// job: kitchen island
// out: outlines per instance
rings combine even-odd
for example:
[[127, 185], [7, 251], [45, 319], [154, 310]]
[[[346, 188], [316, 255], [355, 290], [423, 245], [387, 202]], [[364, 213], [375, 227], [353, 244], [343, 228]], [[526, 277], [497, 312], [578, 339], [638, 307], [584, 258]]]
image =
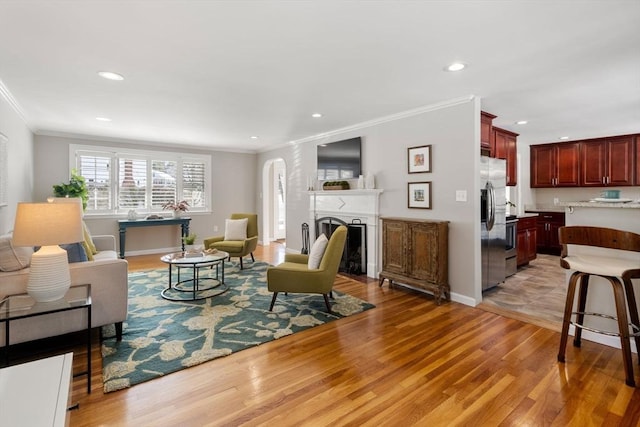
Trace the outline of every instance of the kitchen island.
[[[575, 202], [559, 202], [558, 206], [565, 207], [566, 226], [572, 226], [578, 225], [613, 228], [640, 234], [640, 201], [622, 202], [577, 201]], [[607, 280], [597, 277], [592, 277], [589, 282], [589, 291], [586, 311], [602, 313], [615, 316], [615, 307], [611, 285]], [[635, 260], [640, 260], [640, 254], [636, 252], [622, 251], [588, 247], [577, 247], [569, 249], [576, 253], [603, 254]], [[608, 336], [597, 334], [584, 330], [582, 338], [620, 348], [620, 341], [618, 337]], [[594, 317], [586, 324], [601, 330], [616, 331], [617, 327], [615, 322], [602, 318]], [[640, 307], [640, 280], [633, 280], [636, 301]], [[567, 271], [567, 283], [572, 272]], [[632, 339], [632, 350], [635, 349], [635, 343]], [[572, 325], [570, 331], [572, 335], [574, 329]]]

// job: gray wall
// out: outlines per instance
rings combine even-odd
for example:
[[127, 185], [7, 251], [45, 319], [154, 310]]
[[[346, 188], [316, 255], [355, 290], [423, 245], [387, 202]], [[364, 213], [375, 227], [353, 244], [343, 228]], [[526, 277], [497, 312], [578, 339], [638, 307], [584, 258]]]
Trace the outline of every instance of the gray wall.
[[[316, 172], [316, 148], [318, 144], [359, 136], [363, 137], [363, 171], [375, 174], [376, 187], [384, 190], [380, 198], [380, 211], [382, 216], [398, 216], [414, 218], [424, 218], [450, 221], [449, 250], [449, 279], [454, 299], [473, 306], [481, 301], [480, 268], [480, 250], [479, 197], [474, 196], [479, 193], [479, 131], [480, 101], [476, 98], [456, 100], [448, 104], [426, 108], [420, 113], [364, 126], [327, 137], [261, 153], [257, 159], [260, 170], [270, 159], [282, 158], [286, 163], [288, 188], [287, 195], [287, 250], [299, 251], [301, 247], [301, 224], [309, 220], [309, 199], [306, 186], [308, 177]], [[407, 182], [432, 181], [432, 210], [412, 209], [407, 208]], [[432, 173], [408, 174], [407, 155], [408, 147], [432, 144]], [[455, 190], [467, 190], [467, 202], [455, 202]], [[258, 197], [257, 204], [260, 213], [262, 208]]]
[[[187, 213], [192, 218], [190, 231], [198, 235], [196, 244], [202, 244], [202, 239], [214, 235], [223, 234], [225, 220], [233, 212], [256, 212], [255, 190], [257, 175], [256, 154], [204, 150], [196, 148], [148, 145], [138, 141], [117, 141], [38, 135], [35, 139], [35, 150], [34, 163], [36, 171], [34, 190], [34, 198], [38, 201], [43, 201], [52, 194], [52, 185], [69, 180], [69, 144], [112, 146], [144, 150], [144, 149], [207, 154], [212, 155], [212, 212], [204, 213]], [[156, 253], [175, 249], [180, 237], [177, 226], [130, 229], [127, 233], [127, 242], [126, 249], [128, 254]], [[118, 235], [116, 217], [87, 216], [85, 220], [93, 234], [107, 234]], [[216, 226], [219, 231], [213, 231]]]
[[34, 178], [33, 155], [33, 135], [21, 117], [4, 96], [4, 92], [0, 89], [0, 132], [8, 138], [7, 148], [8, 162], [8, 174], [7, 197], [8, 205], [0, 207], [0, 235], [13, 230], [17, 203], [21, 201], [31, 201]]

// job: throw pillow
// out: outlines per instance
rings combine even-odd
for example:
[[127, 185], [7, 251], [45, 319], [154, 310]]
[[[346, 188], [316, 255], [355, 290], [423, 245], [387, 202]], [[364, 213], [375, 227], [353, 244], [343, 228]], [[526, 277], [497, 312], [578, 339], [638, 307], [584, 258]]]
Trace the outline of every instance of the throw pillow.
[[30, 264], [31, 255], [33, 254], [33, 247], [14, 247], [12, 244], [12, 234], [10, 233], [0, 236], [0, 271], [16, 271], [28, 267]]
[[328, 243], [328, 240], [325, 234], [321, 234], [316, 240], [312, 246], [309, 254], [308, 261], [308, 269], [318, 269], [325, 251], [326, 247]]
[[247, 237], [247, 225], [248, 221], [247, 217], [242, 219], [235, 219], [237, 220], [227, 219], [225, 222], [225, 231], [224, 240], [245, 240]]
[[88, 228], [85, 222], [84, 221], [82, 222], [83, 228], [84, 240], [86, 244], [85, 249], [87, 249], [87, 256], [90, 252], [93, 255], [97, 254], [97, 250], [90, 233]]
[[64, 244], [60, 245], [61, 248], [67, 250], [68, 263], [81, 262], [88, 261], [88, 257], [85, 249], [83, 244], [79, 242], [79, 243], [68, 244]]

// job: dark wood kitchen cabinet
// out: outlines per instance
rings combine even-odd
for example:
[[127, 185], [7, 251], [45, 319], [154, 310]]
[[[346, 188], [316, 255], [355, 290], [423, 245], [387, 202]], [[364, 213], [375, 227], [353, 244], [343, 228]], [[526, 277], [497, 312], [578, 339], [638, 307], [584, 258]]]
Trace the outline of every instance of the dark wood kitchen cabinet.
[[481, 154], [486, 156], [493, 157], [494, 155], [494, 145], [492, 127], [492, 121], [496, 116], [486, 112], [482, 111], [481, 114]]
[[436, 303], [440, 304], [442, 300], [450, 298], [450, 289], [448, 281], [448, 221], [440, 221], [389, 217], [382, 219], [382, 270], [379, 274], [379, 285], [383, 285], [385, 278], [389, 281], [390, 287], [395, 282], [415, 287], [419, 290], [425, 290], [433, 293]]
[[533, 216], [534, 217], [519, 218], [517, 225], [517, 268], [527, 264], [531, 261], [536, 259], [537, 249], [537, 217]]
[[634, 185], [635, 162], [634, 149], [634, 136], [622, 136], [618, 137], [580, 141], [580, 183], [583, 187], [628, 186]]
[[541, 253], [555, 255], [560, 255], [561, 250], [561, 246], [559, 242], [558, 232], [559, 228], [565, 225], [565, 212], [553, 212], [539, 211], [536, 223], [536, 229], [537, 253]]
[[635, 185], [639, 185], [640, 187], [640, 136], [637, 135], [634, 137], [635, 141], [635, 150], [636, 154], [635, 158], [636, 162], [635, 167]]
[[567, 143], [558, 143], [535, 145], [530, 146], [530, 187], [535, 188], [562, 187], [576, 187], [580, 185], [580, 144], [573, 142]]
[[493, 127], [494, 152], [494, 157], [502, 159], [506, 159], [506, 186], [515, 186], [517, 183], [517, 140], [518, 134], [497, 127]]

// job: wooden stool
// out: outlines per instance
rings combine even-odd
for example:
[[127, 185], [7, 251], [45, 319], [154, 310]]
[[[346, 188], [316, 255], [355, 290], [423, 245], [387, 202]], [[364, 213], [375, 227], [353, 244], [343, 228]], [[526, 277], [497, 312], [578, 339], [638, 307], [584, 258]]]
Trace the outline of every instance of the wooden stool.
[[[568, 245], [579, 245], [640, 252], [640, 235], [633, 233], [608, 228], [581, 226], [568, 226], [559, 228], [559, 240], [562, 245], [560, 265], [566, 269], [576, 270], [569, 279], [558, 357], [558, 362], [565, 362], [565, 352], [570, 323], [575, 326], [574, 347], [580, 347], [582, 329], [601, 334], [620, 337], [627, 385], [635, 387], [634, 375], [630, 344], [630, 336], [635, 337], [636, 347], [640, 352], [640, 322], [631, 278], [640, 278], [640, 254], [636, 260], [621, 259], [611, 256], [580, 254], [568, 255]], [[590, 275], [598, 276], [608, 280], [612, 285], [616, 310], [616, 317], [598, 313], [585, 312], [586, 301]], [[583, 325], [585, 314], [617, 320], [618, 332], [601, 331]], [[572, 312], [576, 286], [580, 284], [577, 312]], [[627, 322], [627, 304], [632, 323]], [[576, 314], [575, 322], [571, 321], [571, 316]], [[630, 334], [629, 326], [634, 330]]]

